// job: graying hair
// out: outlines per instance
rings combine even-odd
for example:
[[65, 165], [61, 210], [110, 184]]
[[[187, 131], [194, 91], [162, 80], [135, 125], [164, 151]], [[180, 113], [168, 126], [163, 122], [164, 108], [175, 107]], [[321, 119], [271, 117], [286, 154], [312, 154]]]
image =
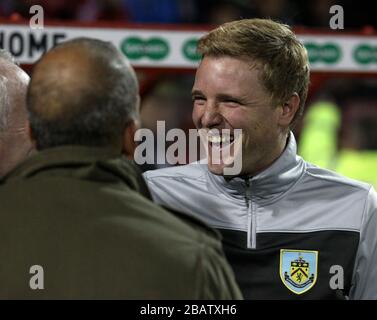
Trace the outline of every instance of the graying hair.
[[8, 79], [0, 74], [0, 133], [4, 132], [6, 130], [8, 121], [9, 111], [9, 99], [7, 87], [6, 83], [7, 83]]
[[4, 49], [0, 48], [0, 59], [2, 59], [6, 61], [14, 64], [19, 65], [19, 64], [16, 60], [14, 56], [8, 51]]
[[[8, 79], [0, 74], [0, 133], [3, 133], [7, 128], [8, 119], [9, 115], [9, 98], [7, 86]], [[11, 53], [4, 49], [0, 49], [0, 64], [4, 61], [8, 62], [6, 63], [11, 63], [16, 64], [15, 58], [13, 57]]]

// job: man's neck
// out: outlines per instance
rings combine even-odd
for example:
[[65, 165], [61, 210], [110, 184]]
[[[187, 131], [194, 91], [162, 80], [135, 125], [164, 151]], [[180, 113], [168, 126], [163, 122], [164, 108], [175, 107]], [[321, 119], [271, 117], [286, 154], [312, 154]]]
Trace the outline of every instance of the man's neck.
[[267, 159], [266, 162], [263, 158], [262, 161], [264, 162], [260, 164], [255, 166], [251, 171], [243, 173], [241, 173], [240, 177], [247, 178], [252, 178], [252, 177], [257, 175], [262, 172], [268, 168], [276, 161], [280, 158], [288, 144], [289, 140], [289, 133], [288, 133], [285, 139], [281, 139], [279, 144], [278, 145], [271, 154], [268, 161]]

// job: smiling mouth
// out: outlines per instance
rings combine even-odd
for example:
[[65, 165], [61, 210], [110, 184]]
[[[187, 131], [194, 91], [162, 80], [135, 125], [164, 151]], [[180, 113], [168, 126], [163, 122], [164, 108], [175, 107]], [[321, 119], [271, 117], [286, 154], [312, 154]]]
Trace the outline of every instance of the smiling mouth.
[[214, 135], [210, 135], [210, 133], [207, 138], [208, 138], [208, 143], [211, 147], [213, 146], [218, 148], [222, 148], [226, 146], [231, 145], [234, 141], [234, 136], [231, 134]]
[[216, 174], [231, 175], [236, 175], [240, 173], [242, 169], [242, 146], [243, 138], [242, 129], [209, 129], [198, 129], [199, 136], [207, 154], [206, 155], [210, 171]]

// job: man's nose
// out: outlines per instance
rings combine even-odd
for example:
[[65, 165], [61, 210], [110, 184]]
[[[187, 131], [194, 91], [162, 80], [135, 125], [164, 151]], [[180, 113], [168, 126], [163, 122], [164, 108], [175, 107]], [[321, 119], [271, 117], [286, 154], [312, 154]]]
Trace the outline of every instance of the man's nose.
[[206, 108], [201, 120], [202, 127], [207, 128], [211, 128], [220, 125], [222, 122], [222, 117], [217, 105], [214, 103], [207, 102]]

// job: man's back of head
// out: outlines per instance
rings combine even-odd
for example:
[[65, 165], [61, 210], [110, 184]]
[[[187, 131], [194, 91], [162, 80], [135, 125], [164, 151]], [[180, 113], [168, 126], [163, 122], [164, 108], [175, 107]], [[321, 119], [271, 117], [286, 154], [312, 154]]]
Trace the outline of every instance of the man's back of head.
[[4, 175], [10, 171], [27, 157], [34, 149], [33, 145], [27, 132], [27, 115], [25, 103], [27, 86], [29, 82], [29, 76], [16, 64], [12, 54], [0, 48], [0, 177]]
[[27, 97], [27, 103], [30, 119], [32, 135], [36, 142], [37, 149], [41, 150], [62, 145], [107, 146], [115, 146], [124, 151], [124, 132], [126, 127], [138, 120], [138, 107], [139, 101], [137, 80], [134, 72], [128, 61], [122, 56], [112, 44], [98, 40], [86, 38], [78, 38], [59, 45], [43, 56], [34, 69]]

